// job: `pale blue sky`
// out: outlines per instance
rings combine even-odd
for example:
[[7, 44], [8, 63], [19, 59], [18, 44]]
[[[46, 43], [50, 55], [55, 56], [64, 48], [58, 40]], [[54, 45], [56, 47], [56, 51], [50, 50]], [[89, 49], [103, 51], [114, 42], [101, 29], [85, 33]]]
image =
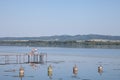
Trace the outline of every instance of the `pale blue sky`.
[[24, 36], [33, 37], [45, 36], [58, 35], [75, 35], [82, 34], [80, 35], [87, 34], [96, 34], [115, 35], [119, 35], [120, 37], [120, 0], [0, 0], [0, 37], [26, 37]]

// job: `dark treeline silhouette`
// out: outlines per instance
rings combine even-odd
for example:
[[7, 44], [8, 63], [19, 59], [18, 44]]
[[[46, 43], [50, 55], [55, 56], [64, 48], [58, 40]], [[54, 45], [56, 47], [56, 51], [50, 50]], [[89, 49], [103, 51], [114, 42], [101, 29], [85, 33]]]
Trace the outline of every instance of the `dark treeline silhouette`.
[[88, 40], [80, 41], [46, 41], [32, 40], [1, 40], [0, 42], [0, 46], [30, 46], [45, 47], [61, 47], [76, 48], [115, 48], [120, 49], [120, 41], [86, 41]]

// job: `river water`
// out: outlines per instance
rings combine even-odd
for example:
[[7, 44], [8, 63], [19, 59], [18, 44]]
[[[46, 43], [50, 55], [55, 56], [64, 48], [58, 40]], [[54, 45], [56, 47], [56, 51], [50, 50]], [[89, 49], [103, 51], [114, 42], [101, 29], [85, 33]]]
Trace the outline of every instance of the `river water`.
[[[12, 64], [0, 65], [0, 79], [3, 80], [120, 80], [120, 49], [98, 49], [80, 48], [61, 48], [39, 47], [34, 47], [38, 49], [38, 52], [47, 53], [47, 63], [41, 64]], [[33, 47], [27, 47], [9, 46], [0, 46], [0, 54], [15, 53], [19, 54], [19, 53], [23, 54], [24, 53], [29, 53]], [[73, 74], [73, 69], [74, 65], [77, 65], [78, 71], [77, 75]], [[24, 68], [24, 75], [20, 77], [19, 70], [21, 66]], [[48, 66], [51, 65], [52, 67], [52, 75], [48, 74]], [[99, 66], [101, 65], [103, 66], [103, 70], [102, 72], [98, 72], [98, 66]], [[1, 61], [3, 59], [1, 58], [0, 58]]]

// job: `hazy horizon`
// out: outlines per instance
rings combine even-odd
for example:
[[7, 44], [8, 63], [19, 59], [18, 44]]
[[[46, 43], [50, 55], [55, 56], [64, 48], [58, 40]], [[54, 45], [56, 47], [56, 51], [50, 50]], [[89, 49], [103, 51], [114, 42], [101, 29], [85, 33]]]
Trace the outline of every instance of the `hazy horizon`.
[[[119, 35], [109, 35], [97, 34], [80, 34], [72, 35], [64, 34], [62, 35], [53, 35], [41, 36], [31, 36], [34, 37], [47, 37], [60, 36], [78, 36], [78, 35], [82, 36], [91, 35], [104, 36], [112, 36], [110, 37], [114, 36], [118, 37], [116, 36], [120, 37]], [[19, 37], [23, 38], [21, 37], [32, 37], [30, 36], [7, 36], [5, 37], [0, 37], [1, 38], [7, 38], [11, 37], [9, 38], [16, 37], [21, 38]]]
[[64, 35], [81, 35], [96, 34], [103, 35], [120, 36], [120, 0], [33, 0], [1, 0], [0, 3], [0, 37], [36, 37], [45, 36]]

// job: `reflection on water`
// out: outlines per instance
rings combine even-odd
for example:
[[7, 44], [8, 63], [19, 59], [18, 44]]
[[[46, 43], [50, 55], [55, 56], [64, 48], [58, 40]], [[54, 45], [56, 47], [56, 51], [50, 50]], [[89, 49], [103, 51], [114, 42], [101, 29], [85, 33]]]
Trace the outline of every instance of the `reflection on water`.
[[53, 70], [51, 65], [49, 65], [48, 68], [48, 75], [51, 80], [52, 78]]
[[21, 79], [22, 80], [22, 79], [24, 76], [24, 68], [21, 66], [19, 70], [19, 76]]
[[[67, 80], [65, 79], [69, 80], [67, 79], [72, 80], [93, 80], [93, 78], [95, 78], [92, 75], [93, 73], [95, 77], [96, 75], [98, 80], [102, 79], [103, 68], [103, 66], [101, 66], [101, 65], [97, 67], [97, 65], [96, 64], [96, 68], [94, 66], [93, 66], [95, 69], [91, 68], [92, 70], [96, 70], [95, 73], [88, 69], [90, 71], [86, 71], [85, 69], [86, 69], [91, 66], [84, 67], [83, 65], [82, 67], [82, 62], [80, 65], [72, 64], [72, 66], [68, 65], [70, 64], [65, 65], [65, 61], [64, 63], [54, 64], [56, 63], [52, 64], [55, 66], [52, 66], [52, 65], [48, 63], [48, 65], [46, 64], [42, 65], [44, 64], [39, 64], [33, 63], [28, 65], [26, 64], [22, 64], [22, 67], [21, 64], [16, 65], [17, 69], [14, 68], [10, 69], [9, 68], [13, 65], [2, 65], [1, 68], [6, 69], [8, 69], [3, 71], [6, 72], [2, 74], [4, 74], [3, 79], [16, 80], [17, 76], [20, 80], [27, 80], [25, 79], [29, 80], [28, 79], [30, 80], [35, 79], [33, 80], [38, 80], [39, 78], [43, 80]], [[100, 74], [101, 78], [97, 75], [97, 72]], [[36, 68], [36, 70], [32, 67], [35, 66]], [[7, 66], [9, 67], [4, 68], [2, 67]], [[97, 68], [98, 68], [98, 71], [96, 69]], [[74, 75], [71, 77], [69, 76]], [[83, 71], [83, 66], [84, 68], [84, 69]], [[16, 75], [20, 74], [19, 75], [19, 76]], [[105, 76], [106, 77], [104, 74], [103, 77]], [[9, 77], [11, 76], [12, 78]], [[81, 64], [81, 68], [80, 66]], [[72, 67], [73, 65], [73, 69]], [[54, 73], [53, 71], [54, 69]], [[47, 76], [46, 74], [47, 72]], [[48, 79], [47, 77], [48, 75]], [[93, 77], [92, 79], [91, 77], [92, 77]], [[104, 80], [104, 77], [103, 79]]]
[[75, 65], [73, 68], [73, 72], [74, 76], [77, 76], [78, 72], [78, 68], [76, 64]]
[[98, 67], [98, 72], [101, 76], [103, 72], [103, 66], [101, 65], [99, 66]]
[[[52, 48], [45, 48], [42, 50], [44, 50], [48, 51], [47, 60], [45, 64], [41, 63], [36, 63], [36, 60], [40, 60], [41, 59], [42, 62], [43, 58], [38, 59], [33, 59], [37, 56], [33, 57], [29, 56], [32, 58], [29, 63], [27, 62], [23, 64], [22, 63], [14, 64], [12, 63], [11, 65], [10, 63], [6, 64], [1, 64], [0, 67], [0, 78], [4, 80], [119, 80], [120, 78], [120, 53], [119, 55], [120, 50], [116, 50], [110, 51], [112, 50], [108, 50], [100, 49], [102, 50], [86, 49], [62, 49], [57, 48], [57, 50]], [[13, 60], [13, 58], [12, 56], [9, 62]], [[53, 50], [53, 52], [54, 54], [49, 54], [49, 52], [52, 53]], [[3, 56], [0, 60], [3, 60], [4, 58]], [[58, 54], [58, 53], [62, 53], [63, 54]], [[110, 54], [113, 53], [115, 54]], [[34, 60], [35, 62], [32, 61]], [[15, 60], [14, 62], [16, 62]], [[57, 52], [54, 52], [55, 51]], [[26, 60], [26, 57], [25, 58]]]
[[36, 63], [29, 63], [30, 65], [33, 69], [37, 69], [37, 67], [38, 67]]

